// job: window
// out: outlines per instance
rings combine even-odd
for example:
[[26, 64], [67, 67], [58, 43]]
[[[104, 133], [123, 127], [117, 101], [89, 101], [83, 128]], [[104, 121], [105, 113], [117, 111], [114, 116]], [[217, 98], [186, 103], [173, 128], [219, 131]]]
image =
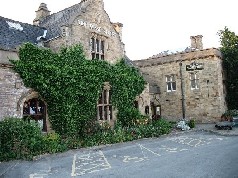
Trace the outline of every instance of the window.
[[90, 39], [91, 53], [92, 59], [95, 60], [93, 59], [100, 60], [104, 60], [104, 47], [105, 43], [104, 40], [93, 37], [93, 38]]
[[149, 106], [147, 106], [149, 105], [145, 106], [145, 114], [149, 114]]
[[46, 122], [46, 111], [44, 102], [36, 98], [34, 98], [25, 102], [23, 106], [23, 117], [26, 121], [27, 119], [30, 123], [30, 121], [34, 121], [38, 123], [42, 130], [43, 131], [47, 131]]
[[167, 91], [168, 92], [176, 91], [176, 85], [175, 76], [173, 75], [169, 75], [171, 76], [166, 76]]
[[191, 90], [199, 89], [199, 78], [197, 73], [190, 73], [191, 88]]
[[97, 119], [100, 121], [108, 121], [112, 120], [112, 106], [110, 102], [111, 98], [110, 87], [108, 83], [107, 82], [103, 89], [102, 93], [100, 95], [97, 106]]
[[134, 107], [135, 109], [139, 109], [139, 105], [138, 101], [135, 100], [134, 103]]

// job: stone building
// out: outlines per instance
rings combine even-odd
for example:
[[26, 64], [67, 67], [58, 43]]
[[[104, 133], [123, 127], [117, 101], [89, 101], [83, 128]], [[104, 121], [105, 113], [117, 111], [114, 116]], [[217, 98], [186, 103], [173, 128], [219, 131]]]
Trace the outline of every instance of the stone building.
[[[132, 61], [133, 64], [138, 67], [147, 80], [153, 80], [153, 82], [149, 82], [151, 90], [144, 91], [145, 94], [137, 99], [142, 110], [143, 106], [144, 95], [146, 96], [147, 100], [146, 106], [150, 105], [150, 115], [161, 116], [171, 120], [186, 119], [194, 119], [198, 122], [215, 122], [220, 120], [221, 116], [225, 111], [227, 109], [225, 99], [226, 91], [223, 83], [224, 79], [224, 73], [222, 67], [222, 56], [220, 51], [215, 48], [203, 49], [202, 40], [202, 35], [191, 36], [191, 47], [186, 49], [184, 52], [180, 52], [169, 54], [168, 52], [159, 54], [143, 60]], [[152, 86], [158, 86], [156, 93]], [[150, 100], [148, 102], [148, 95]]]
[[[159, 117], [164, 117], [173, 120], [184, 118], [193, 118], [200, 122], [210, 122], [217, 121], [226, 110], [225, 95], [225, 89], [223, 83], [224, 77], [222, 69], [222, 57], [220, 51], [214, 48], [208, 49], [203, 49], [202, 40], [202, 36], [195, 36], [191, 37], [191, 47], [180, 53], [171, 54], [163, 53], [144, 60], [130, 61], [125, 55], [124, 44], [122, 41], [122, 29], [123, 25], [120, 23], [112, 23], [107, 13], [105, 12], [103, 0], [81, 0], [81, 2], [56, 13], [51, 14], [46, 5], [41, 2], [32, 25], [1, 17], [0, 18], [0, 120], [10, 116], [19, 117], [30, 116], [41, 124], [43, 131], [49, 130], [49, 123], [47, 113], [47, 104], [44, 100], [40, 100], [37, 91], [25, 87], [22, 80], [18, 74], [12, 69], [12, 65], [9, 59], [18, 60], [18, 49], [23, 43], [28, 42], [43, 47], [49, 48], [56, 52], [63, 46], [65, 47], [80, 43], [83, 45], [85, 53], [88, 59], [97, 60], [107, 60], [111, 63], [115, 63], [118, 59], [125, 58], [129, 65], [133, 65], [139, 68], [148, 84], [147, 85], [141, 95], [135, 98], [135, 106], [138, 107], [142, 114], [148, 115], [154, 118]], [[98, 103], [98, 120], [114, 122], [115, 118], [115, 113], [113, 108], [108, 101], [110, 91], [110, 84], [105, 81], [100, 101], [107, 101], [106, 103]]]
[[[13, 71], [11, 62], [8, 59], [18, 60], [18, 52], [19, 46], [26, 42], [28, 42], [57, 51], [63, 46], [65, 47], [81, 43], [83, 46], [87, 58], [94, 60], [107, 60], [111, 63], [114, 63], [125, 56], [124, 48], [124, 44], [122, 41], [122, 29], [123, 25], [120, 23], [112, 23], [108, 15], [104, 9], [104, 4], [103, 0], [81, 0], [81, 2], [59, 12], [51, 14], [46, 5], [42, 2], [36, 12], [36, 16], [32, 25], [16, 21], [2, 17], [0, 17], [0, 101], [0, 121], [5, 117], [13, 116], [16, 117], [30, 116], [29, 115], [40, 123], [44, 131], [48, 131], [49, 127], [47, 112], [47, 105], [43, 100], [39, 100], [37, 91], [25, 87], [22, 80], [18, 74]], [[112, 107], [106, 103], [99, 103], [98, 110], [103, 111], [98, 113], [98, 120], [106, 120], [115, 119], [110, 115]], [[105, 83], [104, 90], [102, 97], [109, 98], [110, 84]]]

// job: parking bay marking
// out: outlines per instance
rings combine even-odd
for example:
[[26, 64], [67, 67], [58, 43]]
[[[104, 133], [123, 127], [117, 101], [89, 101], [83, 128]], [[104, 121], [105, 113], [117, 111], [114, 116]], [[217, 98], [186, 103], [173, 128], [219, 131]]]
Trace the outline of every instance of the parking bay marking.
[[78, 156], [75, 154], [73, 159], [72, 170], [71, 176], [76, 176], [83, 175], [87, 173], [91, 173], [108, 169], [112, 168], [111, 167], [111, 166], [104, 155], [102, 151], [100, 151], [98, 152], [92, 153], [90, 152], [81, 156]]

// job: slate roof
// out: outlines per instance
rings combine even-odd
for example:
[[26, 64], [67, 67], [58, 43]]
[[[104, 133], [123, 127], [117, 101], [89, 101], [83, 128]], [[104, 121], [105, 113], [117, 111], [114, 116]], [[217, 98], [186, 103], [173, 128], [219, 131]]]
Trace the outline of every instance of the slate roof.
[[44, 27], [47, 29], [47, 38], [50, 39], [57, 38], [55, 37], [61, 36], [61, 26], [70, 24], [69, 23], [69, 20], [76, 15], [80, 14], [83, 10], [82, 3], [79, 3], [72, 6], [58, 12], [50, 15], [46, 17], [42, 20], [40, 21], [39, 26]]
[[29, 42], [35, 44], [37, 43], [37, 37], [42, 36], [44, 33], [44, 28], [32, 25], [29, 24], [16, 21], [6, 18], [0, 16], [0, 49], [9, 50], [13, 50], [17, 48], [20, 45], [26, 42]]

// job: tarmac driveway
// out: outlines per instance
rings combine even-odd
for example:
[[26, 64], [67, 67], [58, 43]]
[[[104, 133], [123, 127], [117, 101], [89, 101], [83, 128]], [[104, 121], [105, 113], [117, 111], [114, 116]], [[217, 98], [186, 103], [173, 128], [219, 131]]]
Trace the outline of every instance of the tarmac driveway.
[[0, 178], [59, 178], [82, 177], [124, 178], [128, 177], [145, 178], [155, 178], [162, 177], [175, 178], [179, 177], [186, 178], [196, 177], [238, 178], [238, 136], [222, 136], [200, 131], [195, 132], [189, 132], [181, 134], [166, 136], [159, 138], [138, 140], [133, 142], [123, 143], [112, 145], [76, 150], [72, 150], [65, 153], [53, 155], [43, 156], [37, 160], [33, 161], [16, 161], [0, 163]]

